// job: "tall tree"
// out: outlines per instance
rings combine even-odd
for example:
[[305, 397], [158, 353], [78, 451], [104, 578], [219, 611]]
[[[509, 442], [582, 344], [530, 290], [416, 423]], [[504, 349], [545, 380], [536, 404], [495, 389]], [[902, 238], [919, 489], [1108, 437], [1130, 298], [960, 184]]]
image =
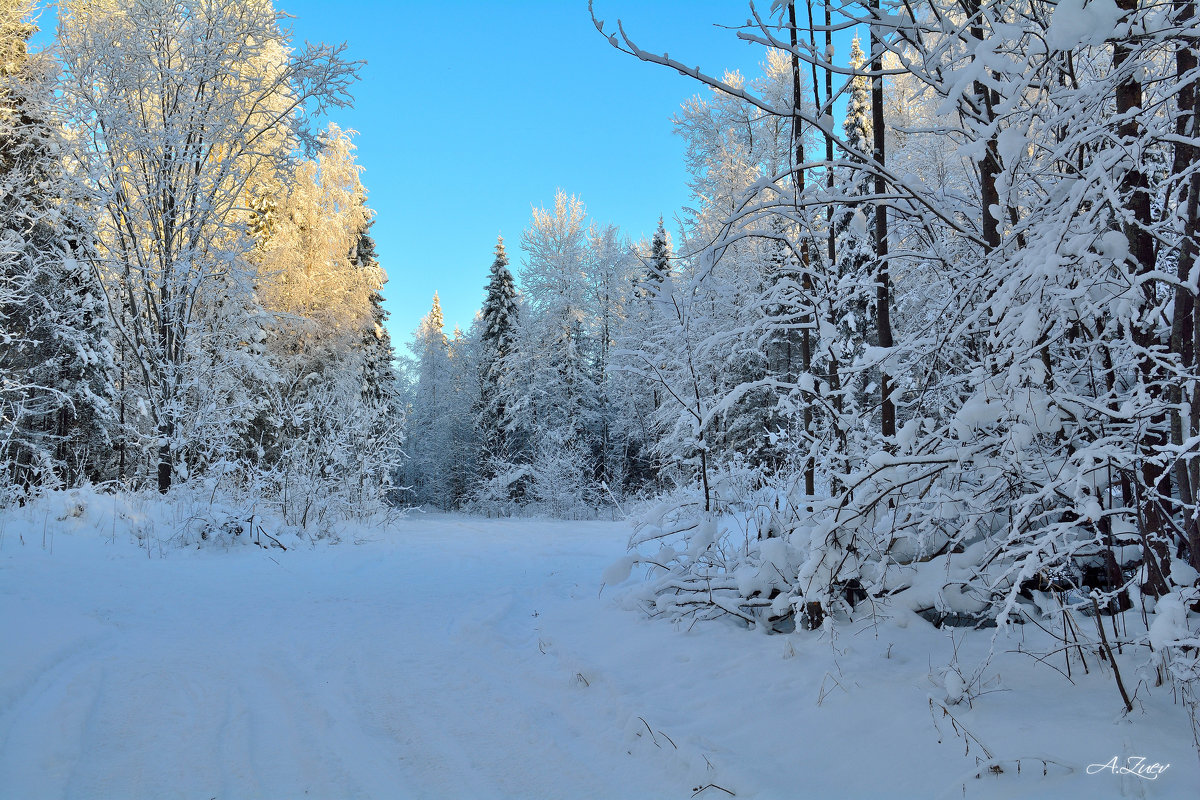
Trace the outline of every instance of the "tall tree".
[[0, 453], [8, 464], [10, 483], [27, 489], [34, 485], [99, 480], [111, 458], [113, 356], [107, 330], [103, 295], [84, 259], [91, 243], [60, 156], [64, 146], [55, 94], [56, 69], [49, 55], [28, 53], [27, 41], [36, 29], [29, 21], [34, 10], [32, 1], [16, 0], [0, 4], [0, 375], [0, 417], [5, 421], [0, 436]]
[[410, 458], [404, 466], [406, 484], [410, 487], [414, 502], [449, 508], [451, 501], [452, 453], [450, 426], [456, 400], [451, 364], [450, 342], [444, 330], [444, 319], [439, 297], [435, 292], [430, 310], [414, 332], [410, 348], [416, 360], [411, 402], [408, 417], [408, 435], [406, 451]]
[[473, 325], [467, 332], [456, 326], [448, 343], [449, 369], [447, 398], [445, 404], [444, 424], [447, 436], [443, 446], [447, 456], [446, 465], [448, 481], [444, 506], [459, 509], [476, 497], [480, 476], [480, 440], [477, 409], [481, 406], [480, 365], [480, 342], [478, 325]]
[[[96, 218], [99, 246], [92, 264], [109, 289], [114, 325], [136, 364], [158, 443], [157, 485], [162, 492], [169, 488], [186, 441], [181, 440], [182, 425], [198, 410], [194, 370], [200, 339], [197, 322], [225, 291], [249, 292], [252, 276], [245, 259], [244, 222], [240, 214], [252, 176], [284, 165], [298, 140], [312, 139], [303, 123], [313, 115], [298, 112], [347, 105], [356, 67], [340, 59], [340, 49], [318, 46], [291, 50], [290, 36], [269, 0], [140, 0], [114, 8], [114, 0], [69, 0], [60, 7], [59, 43], [66, 77], [62, 88], [76, 118], [88, 130], [77, 156], [102, 211]], [[233, 349], [241, 329], [227, 333]]]
[[[874, 192], [877, 199], [874, 205], [875, 280], [876, 284], [875, 310], [873, 331], [879, 348], [885, 352], [894, 345], [891, 316], [892, 305], [890, 272], [888, 264], [888, 224], [886, 200], [887, 182], [882, 171], [876, 171], [874, 183]], [[883, 59], [886, 47], [884, 39], [888, 32], [881, 14], [879, 0], [870, 0], [869, 11], [873, 21], [870, 27], [871, 56], [870, 67], [872, 151], [872, 162], [880, 168], [886, 167], [886, 127], [884, 103], [884, 70]], [[893, 379], [887, 367], [881, 367], [879, 375], [880, 431], [885, 440], [894, 439], [896, 432], [896, 412]]]
[[518, 409], [521, 394], [518, 383], [517, 352], [520, 320], [517, 294], [503, 238], [498, 237], [485, 298], [479, 321], [480, 332], [479, 379], [480, 392], [478, 426], [480, 437], [480, 495], [498, 501], [519, 499], [522, 490], [520, 481], [498, 486], [493, 485], [497, 478], [516, 477], [520, 474], [512, 468], [520, 459], [523, 434], [518, 427]]
[[361, 396], [364, 412], [361, 424], [363, 431], [357, 444], [363, 482], [380, 492], [385, 500], [394, 501], [393, 486], [402, 457], [401, 447], [404, 422], [398, 379], [394, 365], [395, 354], [386, 325], [388, 313], [383, 306], [382, 284], [387, 282], [379, 266], [374, 239], [369, 235], [369, 225], [360, 232], [352, 259], [358, 269], [370, 271], [379, 276], [379, 289], [370, 293], [370, 321], [363, 329]]
[[[849, 199], [837, 208], [832, 229], [837, 238], [835, 274], [842, 291], [833, 306], [833, 320], [840, 343], [838, 359], [849, 367], [861, 358], [864, 345], [875, 344], [870, 322], [872, 299], [866, 291], [875, 257], [874, 233], [874, 204], [858, 199], [872, 192], [869, 176], [861, 167], [869, 160], [873, 144], [870, 90], [865, 55], [857, 35], [852, 40], [848, 66], [853, 73], [849, 81], [849, 96], [843, 121], [844, 158], [854, 166], [837, 170], [842, 192]], [[847, 375], [844, 398], [860, 407], [867, 404], [864, 388], [874, 377]]]
[[521, 276], [523, 290], [529, 294], [529, 313], [523, 326], [522, 363], [527, 379], [523, 394], [523, 416], [535, 434], [531, 445], [534, 493], [552, 513], [563, 513], [578, 503], [592, 486], [595, 469], [598, 389], [591, 366], [595, 334], [587, 272], [589, 257], [585, 208], [581, 200], [558, 190], [553, 209], [535, 208], [531, 226], [525, 231], [521, 242], [527, 256]]

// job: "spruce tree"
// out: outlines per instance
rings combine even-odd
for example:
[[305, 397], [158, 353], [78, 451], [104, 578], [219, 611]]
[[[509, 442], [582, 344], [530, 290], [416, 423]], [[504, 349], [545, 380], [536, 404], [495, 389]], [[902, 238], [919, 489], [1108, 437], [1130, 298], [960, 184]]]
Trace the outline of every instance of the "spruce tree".
[[862, 153], [869, 154], [872, 140], [872, 131], [871, 127], [869, 86], [867, 76], [861, 73], [866, 63], [865, 53], [861, 48], [860, 41], [856, 34], [852, 41], [849, 65], [851, 69], [857, 73], [851, 80], [851, 91], [843, 124], [846, 145]]
[[[372, 466], [367, 477], [377, 486], [390, 490], [394, 477], [392, 473], [401, 459], [399, 431], [403, 420], [403, 408], [400, 400], [398, 378], [394, 366], [395, 354], [386, 325], [388, 313], [383, 307], [383, 297], [380, 290], [370, 293], [371, 320], [364, 332], [362, 344], [363, 357], [362, 402], [366, 416], [363, 447], [368, 450], [363, 459]], [[380, 270], [374, 241], [366, 229], [360, 233], [353, 260], [360, 269]], [[386, 275], [380, 281], [386, 283]]]
[[[873, 204], [855, 199], [871, 192], [869, 173], [855, 167], [841, 169], [841, 189], [848, 199], [839, 209], [834, 219], [834, 230], [838, 240], [838, 259], [836, 265], [839, 285], [846, 294], [835, 305], [839, 316], [838, 325], [843, 360], [851, 364], [861, 353], [864, 345], [874, 343], [868, 317], [872, 300], [869, 289], [873, 283], [870, 266], [875, 262], [874, 217]], [[870, 154], [872, 149], [871, 97], [868, 77], [860, 72], [866, 68], [866, 58], [857, 36], [852, 41], [849, 67], [857, 73], [851, 80], [851, 91], [843, 124], [844, 138], [848, 147], [860, 153]], [[847, 399], [860, 407], [868, 401], [863, 390], [872, 378], [864, 375], [852, 376], [849, 385], [844, 387]], [[847, 152], [844, 157], [853, 164], [862, 164], [865, 160], [854, 152]]]
[[414, 502], [421, 504], [434, 504], [447, 509], [451, 498], [450, 483], [450, 462], [452, 457], [448, 443], [451, 437], [449, 429], [450, 405], [454, 401], [451, 377], [450, 344], [444, 330], [444, 318], [437, 293], [435, 293], [430, 311], [422, 320], [414, 334], [410, 347], [416, 358], [416, 372], [410, 411], [408, 417], [406, 451], [411, 458], [404, 464], [405, 484], [412, 489]]
[[[873, 258], [874, 245], [871, 233], [874, 229], [872, 204], [852, 201], [844, 206], [835, 221], [835, 230], [840, 240], [839, 248], [838, 271], [840, 277], [855, 274]], [[871, 105], [868, 81], [864, 74], [856, 74], [851, 80], [851, 90], [843, 123], [844, 139], [851, 152], [846, 153], [846, 159], [860, 165], [864, 160], [854, 153], [870, 154], [872, 145]], [[853, 198], [869, 193], [869, 177], [866, 172], [853, 167], [843, 171], [842, 185], [844, 193]], [[866, 60], [856, 35], [852, 43], [849, 68], [857, 72], [864, 69]]]
[[660, 216], [657, 228], [652, 238], [646, 279], [644, 283], [644, 291], [648, 296], [657, 295], [662, 283], [670, 276], [672, 255], [664, 225], [663, 217]]
[[[514, 282], [502, 236], [498, 238], [485, 301], [481, 312], [480, 395], [478, 426], [480, 437], [480, 476], [486, 493], [486, 484], [501, 474], [518, 458], [520, 437], [515, 428], [515, 412], [518, 399], [515, 384], [514, 363], [517, 347], [519, 313]], [[507, 499], [516, 499], [520, 486], [510, 486]]]
[[[393, 364], [395, 355], [386, 324], [389, 314], [382, 306], [383, 298], [380, 290], [370, 293], [371, 321], [365, 330], [362, 344], [364, 355], [363, 400], [369, 404], [389, 408], [395, 406], [397, 379]], [[362, 269], [379, 269], [373, 237], [365, 230], [360, 234], [354, 257], [355, 264]]]
[[112, 346], [107, 337], [105, 296], [92, 270], [83, 263], [89, 244], [59, 157], [59, 126], [55, 123], [54, 74], [48, 57], [28, 53], [28, 41], [37, 28], [28, 22], [33, 3], [18, 3], [0, 9], [0, 375], [0, 401], [5, 422], [3, 455], [10, 468], [11, 483], [26, 490], [38, 485], [102, 479], [110, 456]]
[[449, 343], [449, 401], [446, 406], [446, 416], [448, 439], [443, 445], [448, 455], [448, 473], [449, 505], [454, 508], [460, 508], [471, 499], [476, 490], [479, 476], [479, 461], [478, 410], [480, 406], [479, 327], [473, 324], [467, 333], [456, 325]]

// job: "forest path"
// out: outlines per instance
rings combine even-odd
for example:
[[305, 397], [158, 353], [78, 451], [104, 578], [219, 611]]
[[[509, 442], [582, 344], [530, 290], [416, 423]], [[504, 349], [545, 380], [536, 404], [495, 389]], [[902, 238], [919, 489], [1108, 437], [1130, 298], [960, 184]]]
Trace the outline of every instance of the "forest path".
[[0, 685], [0, 797], [201, 797], [205, 798], [610, 796], [626, 779], [631, 793], [671, 793], [670, 781], [657, 769], [601, 775], [593, 754], [629, 748], [583, 723], [571, 709], [587, 692], [586, 678], [566, 673], [539, 632], [540, 608], [587, 596], [597, 608], [598, 575], [622, 549], [628, 530], [610, 523], [487, 522], [456, 518], [416, 516], [385, 532], [360, 532], [362, 543], [275, 554], [255, 549], [168, 552], [165, 559], [95, 548], [94, 559], [77, 557], [87, 544], [58, 537], [56, 555], [24, 562], [20, 575], [7, 563], [0, 592], [0, 615], [8, 632]]
[[[629, 527], [618, 523], [497, 520], [414, 514], [385, 531], [365, 531], [338, 544], [284, 553], [247, 547], [155, 552], [91, 531], [59, 532], [43, 550], [39, 531], [0, 532], [0, 798], [7, 800], [139, 798], [672, 798], [757, 797], [961, 797], [1016, 796], [1093, 797], [1118, 788], [1129, 796], [1170, 797], [1200, 774], [1189, 758], [1185, 728], [1164, 730], [1160, 718], [1117, 724], [1106, 680], [1096, 684], [1099, 693], [1076, 697], [1078, 747], [1065, 735], [1064, 682], [1045, 668], [1020, 674], [1027, 690], [999, 696], [988, 717], [956, 708], [974, 734], [1006, 754], [1026, 756], [1049, 748], [1075, 771], [1033, 768], [981, 781], [962, 778], [976, 763], [943, 720], [941, 737], [929, 714], [930, 665], [946, 664], [954, 645], [943, 632], [906, 630], [907, 648], [891, 628], [829, 642], [814, 634], [769, 638], [720, 624], [689, 630], [624, 609], [612, 590], [598, 594], [601, 573], [623, 553]], [[1081, 774], [1079, 759], [1108, 760], [1113, 749], [1176, 763], [1156, 786]], [[958, 644], [964, 659], [975, 642]]]

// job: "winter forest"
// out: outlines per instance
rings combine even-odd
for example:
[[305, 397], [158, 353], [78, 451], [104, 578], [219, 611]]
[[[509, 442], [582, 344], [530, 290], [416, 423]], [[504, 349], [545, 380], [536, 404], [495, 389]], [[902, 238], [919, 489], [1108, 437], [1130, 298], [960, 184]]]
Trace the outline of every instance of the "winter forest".
[[[0, 796], [25, 797], [186, 796], [281, 797], [686, 797], [1192, 797], [1200, 772], [1200, 25], [1196, 0], [888, 0], [735, 4], [724, 33], [758, 48], [759, 73], [709, 72], [663, 52], [672, 32], [627, 29], [619, 2], [579, 3], [578, 18], [616, 59], [684, 75], [692, 99], [661, 112], [684, 147], [689, 207], [646, 221], [647, 239], [588, 215], [585, 187], [562, 187], [519, 234], [471, 257], [492, 266], [472, 324], [448, 331], [439, 295], [404, 345], [394, 348], [383, 298], [409, 291], [371, 235], [390, 221], [372, 211], [352, 133], [331, 120], [351, 104], [361, 65], [344, 45], [300, 44], [272, 0], [61, 0], [51, 46], [31, 47], [41, 11], [33, 0], [0, 0], [0, 634], [21, 645], [0, 659]], [[112, 744], [63, 756], [52, 732], [76, 723], [69, 687], [83, 682], [105, 732], [131, 725], [192, 737], [205, 769], [181, 759], [157, 766]], [[150, 676], [180, 668], [193, 694], [252, 710], [219, 722], [165, 678], [147, 678], [151, 697], [195, 721], [172, 729], [128, 677], [82, 678], [105, 655], [101, 640]], [[254, 743], [319, 718], [320, 733], [287, 733], [292, 758], [208, 752], [226, 734]], [[793, 766], [796, 730], [826, 730], [812, 751], [823, 767]], [[152, 619], [142, 607], [177, 604], [176, 584], [208, 605]], [[163, 656], [163, 625], [197, 633]], [[390, 767], [397, 741], [426, 766]], [[232, 610], [246, 597], [276, 624]], [[138, 632], [103, 633], [113, 613]], [[273, 666], [263, 636], [293, 665]], [[335, 617], [323, 597], [358, 609]], [[494, 741], [516, 719], [514, 742]]]

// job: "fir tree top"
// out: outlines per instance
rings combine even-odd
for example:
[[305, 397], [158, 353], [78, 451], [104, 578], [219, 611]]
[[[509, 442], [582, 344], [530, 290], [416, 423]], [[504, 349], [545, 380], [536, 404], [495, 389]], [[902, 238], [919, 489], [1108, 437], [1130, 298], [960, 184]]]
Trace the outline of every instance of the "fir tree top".
[[354, 260], [357, 266], [362, 267], [373, 267], [378, 266], [378, 258], [376, 252], [376, 245], [374, 239], [368, 234], [369, 226], [360, 233], [355, 247]]
[[431, 344], [445, 348], [447, 344], [447, 339], [444, 329], [444, 318], [437, 292], [435, 292], [430, 312], [422, 319], [416, 334], [419, 348]]
[[492, 267], [492, 272], [494, 276], [499, 268], [507, 267], [509, 263], [502, 235], [498, 235], [497, 243], [495, 249], [495, 260]]
[[510, 352], [517, 322], [516, 292], [512, 274], [508, 267], [508, 259], [502, 237], [498, 237], [495, 253], [495, 258], [490, 271], [490, 279], [487, 289], [487, 294], [482, 311], [483, 325], [482, 340], [495, 348], [504, 356]]
[[668, 242], [663, 219], [661, 215], [651, 243], [650, 262], [651, 269], [648, 277], [661, 283], [670, 273], [671, 268], [670, 263], [672, 255]]
[[[847, 145], [861, 152], [870, 152], [872, 140], [868, 78], [862, 74], [855, 74], [851, 81], [851, 89], [843, 125]], [[860, 45], [859, 39], [856, 34], [852, 42], [849, 67], [857, 73], [863, 69], [866, 62], [866, 56]]]
[[431, 310], [429, 316], [430, 326], [439, 331], [444, 330], [444, 316], [440, 304], [440, 299], [436, 290], [433, 298]]

